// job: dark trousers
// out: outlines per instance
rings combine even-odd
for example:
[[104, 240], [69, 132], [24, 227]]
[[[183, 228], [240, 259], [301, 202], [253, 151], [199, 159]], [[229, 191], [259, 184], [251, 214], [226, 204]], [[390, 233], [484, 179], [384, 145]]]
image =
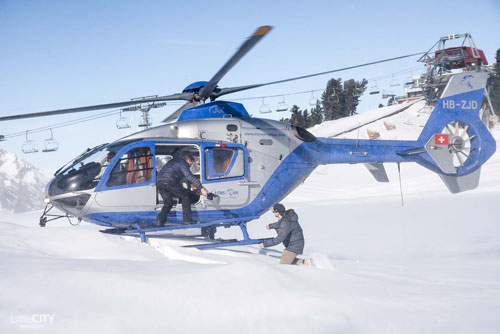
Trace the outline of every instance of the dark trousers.
[[191, 202], [188, 191], [180, 185], [161, 184], [158, 189], [163, 200], [164, 204], [158, 216], [158, 221], [165, 224], [169, 213], [173, 205], [173, 196], [177, 197], [182, 203], [183, 217], [183, 223], [189, 223], [192, 221]]

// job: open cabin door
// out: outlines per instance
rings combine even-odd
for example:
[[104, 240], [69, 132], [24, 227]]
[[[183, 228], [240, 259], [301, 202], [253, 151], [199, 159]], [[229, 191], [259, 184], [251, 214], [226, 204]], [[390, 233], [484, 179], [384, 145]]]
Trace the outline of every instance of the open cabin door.
[[156, 179], [154, 155], [154, 147], [152, 143], [144, 142], [136, 142], [121, 149], [115, 157], [110, 161], [110, 165], [105, 172], [96, 190], [96, 204], [102, 207], [116, 208], [117, 212], [121, 208], [125, 208], [129, 211], [145, 211], [154, 210], [156, 203]]

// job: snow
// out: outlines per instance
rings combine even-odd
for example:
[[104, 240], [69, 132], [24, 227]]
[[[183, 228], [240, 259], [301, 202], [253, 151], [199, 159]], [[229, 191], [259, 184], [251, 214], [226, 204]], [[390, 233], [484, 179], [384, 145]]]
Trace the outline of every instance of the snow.
[[0, 173], [5, 174], [10, 177], [15, 177], [17, 176], [19, 172], [17, 168], [17, 158], [13, 153], [7, 152], [0, 150], [0, 155], [4, 155], [3, 156], [4, 161], [0, 160]]
[[[229, 333], [497, 333], [500, 323], [500, 227], [496, 208], [500, 200], [500, 156], [497, 152], [483, 167], [479, 189], [452, 195], [437, 176], [415, 164], [403, 164], [401, 171], [404, 207], [401, 202], [398, 172], [395, 165], [386, 165], [390, 183], [377, 183], [363, 165], [332, 165], [318, 169], [283, 202], [298, 212], [306, 240], [305, 256], [314, 258], [317, 268], [278, 265], [282, 247], [261, 250], [257, 245], [206, 251], [180, 247], [190, 242], [180, 238], [150, 237], [147, 245], [132, 237], [122, 237], [98, 233], [99, 227], [84, 223], [74, 227], [63, 221], [49, 222], [45, 229], [38, 226], [39, 212], [0, 215], [0, 333], [23, 333], [31, 331], [43, 333], [159, 333], [223, 332]], [[264, 226], [274, 219], [270, 212], [248, 225], [250, 235], [255, 238], [274, 236]], [[387, 137], [405, 126], [400, 113], [392, 116], [397, 128], [380, 134]], [[239, 237], [238, 229], [218, 230], [217, 237]], [[412, 122], [419, 121], [418, 112], [408, 108], [404, 117]], [[493, 130], [496, 140], [500, 141], [500, 127]], [[412, 135], [418, 135], [418, 124], [413, 123]], [[378, 126], [376, 121], [367, 127]], [[355, 130], [346, 135], [357, 135]]]
[[20, 212], [33, 210], [43, 208], [43, 204], [42, 200], [44, 195], [44, 187], [51, 178], [34, 166], [12, 153], [0, 149], [0, 183], [3, 187], [0, 187], [0, 212], [5, 213]]
[[[352, 138], [369, 139], [364, 131], [357, 131], [361, 124], [367, 124], [366, 126], [362, 126], [362, 129], [374, 129], [378, 131], [387, 131], [383, 126], [383, 120], [395, 122], [399, 125], [395, 130], [390, 130], [391, 138], [383, 137], [379, 139], [397, 139], [396, 135], [399, 135], [399, 140], [407, 140], [416, 139], [421, 130], [419, 127], [424, 125], [429, 115], [424, 113], [425, 109], [425, 101], [421, 100], [409, 102], [380, 108], [353, 116], [332, 121], [326, 121], [313, 127], [308, 130], [318, 137], [331, 137]], [[349, 132], [351, 135], [344, 135]], [[375, 122], [378, 124], [369, 124]]]

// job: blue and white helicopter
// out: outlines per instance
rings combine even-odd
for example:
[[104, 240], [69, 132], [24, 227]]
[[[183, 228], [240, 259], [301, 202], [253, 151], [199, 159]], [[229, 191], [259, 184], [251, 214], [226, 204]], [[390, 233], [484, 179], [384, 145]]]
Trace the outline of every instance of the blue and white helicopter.
[[[210, 81], [193, 83], [177, 94], [108, 104], [3, 117], [0, 120], [7, 120], [129, 106], [141, 103], [155, 103], [160, 101], [187, 100], [186, 104], [165, 120], [167, 124], [141, 131], [107, 144], [103, 144], [88, 150], [57, 171], [46, 188], [46, 200], [48, 204], [40, 220], [41, 226], [61, 216], [49, 214], [53, 206], [70, 216], [106, 227], [113, 233], [138, 235], [146, 242], [146, 233], [198, 228], [212, 240], [217, 227], [240, 226], [243, 236], [242, 240], [216, 241], [196, 247], [201, 248], [255, 244], [262, 241], [249, 238], [246, 223], [258, 218], [276, 203], [281, 201], [310, 175], [319, 165], [347, 163], [365, 163], [378, 181], [388, 182], [383, 163], [415, 162], [438, 174], [453, 194], [478, 187], [480, 168], [495, 153], [496, 143], [479, 116], [483, 100], [488, 73], [480, 67], [472, 71], [440, 74], [439, 95], [434, 104], [434, 110], [416, 141], [317, 138], [305, 129], [280, 121], [251, 117], [242, 104], [215, 100], [221, 96], [244, 90], [297, 79], [301, 77], [260, 84], [220, 89], [216, 84], [271, 28], [263, 25], [248, 39]], [[156, 218], [163, 204], [157, 190], [157, 172], [169, 160], [187, 151], [197, 159], [191, 170], [214, 196], [207, 198], [192, 192], [193, 219], [199, 223], [192, 225], [183, 225], [181, 205], [174, 206], [168, 217], [165, 227], [156, 227]]]

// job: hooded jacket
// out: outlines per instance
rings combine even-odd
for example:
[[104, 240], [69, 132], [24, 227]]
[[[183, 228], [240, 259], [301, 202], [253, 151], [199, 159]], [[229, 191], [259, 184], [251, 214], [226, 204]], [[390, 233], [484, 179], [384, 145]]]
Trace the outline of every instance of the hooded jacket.
[[180, 185], [184, 179], [195, 185], [199, 189], [203, 188], [200, 182], [190, 171], [190, 166], [184, 159], [174, 158], [168, 162], [161, 169], [158, 174], [157, 179], [157, 184], [170, 185]]
[[282, 218], [276, 223], [270, 224], [269, 227], [270, 228], [276, 229], [278, 235], [275, 238], [265, 239], [263, 241], [265, 247], [269, 247], [277, 245], [282, 242], [285, 247], [287, 251], [293, 252], [297, 254], [302, 254], [304, 247], [304, 243], [305, 243], [302, 229], [298, 221], [298, 216], [293, 209], [288, 209], [284, 214]]

